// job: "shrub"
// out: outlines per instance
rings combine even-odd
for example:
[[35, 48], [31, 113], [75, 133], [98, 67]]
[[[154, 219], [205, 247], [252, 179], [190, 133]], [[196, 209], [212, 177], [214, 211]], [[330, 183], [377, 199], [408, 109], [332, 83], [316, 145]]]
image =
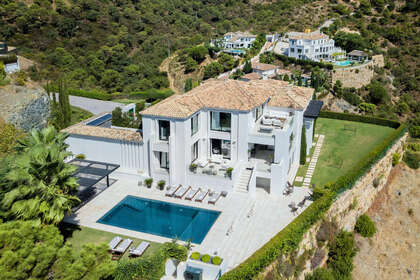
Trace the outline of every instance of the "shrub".
[[218, 256], [214, 256], [212, 259], [212, 264], [216, 265], [220, 265], [222, 261], [222, 259]]
[[165, 180], [159, 180], [157, 184], [159, 189], [162, 190], [164, 189], [166, 181], [165, 183]]
[[411, 208], [409, 208], [408, 211], [408, 215], [410, 216], [414, 216], [414, 210]]
[[202, 261], [206, 263], [210, 262], [210, 257], [211, 259], [210, 255], [206, 254], [204, 254], [201, 258]]
[[149, 188], [151, 188], [153, 182], [153, 178], [148, 178], [144, 180], [144, 184]]
[[407, 150], [404, 155], [403, 159], [407, 166], [413, 169], [418, 169], [420, 165], [420, 156], [417, 154], [413, 152]]
[[221, 73], [223, 72], [223, 67], [220, 63], [216, 62], [213, 62], [204, 67], [204, 74], [203, 78], [204, 80], [215, 77]]
[[164, 253], [167, 258], [171, 258], [175, 259], [179, 261], [183, 261], [187, 260], [188, 254], [188, 252], [187, 248], [174, 242], [167, 242], [166, 244], [165, 242], [163, 247]]
[[355, 231], [362, 235], [364, 237], [371, 237], [375, 234], [376, 230], [374, 223], [366, 214], [363, 214], [357, 219], [355, 227]]
[[191, 259], [195, 260], [199, 260], [201, 258], [201, 254], [198, 252], [193, 252], [190, 257]]
[[400, 161], [401, 157], [401, 154], [397, 153], [394, 153], [392, 156], [392, 164], [393, 166], [397, 165]]
[[197, 164], [193, 163], [191, 163], [189, 167], [189, 170], [192, 172], [196, 172], [197, 166]]
[[227, 175], [230, 179], [232, 176], [233, 169], [234, 168], [230, 167], [226, 169], [226, 177]]
[[357, 248], [355, 244], [354, 237], [352, 233], [341, 231], [330, 245], [328, 263], [328, 267], [331, 268], [335, 279], [345, 280], [346, 279], [350, 280], [353, 267], [353, 258], [357, 252]]
[[17, 56], [15, 54], [11, 54], [13, 55], [0, 56], [0, 60], [3, 64], [7, 64], [16, 63], [18, 60]]
[[306, 152], [307, 148], [306, 137], [306, 132], [305, 125], [302, 125], [301, 143], [300, 152], [300, 164], [303, 165], [306, 163], [306, 158], [307, 154]]
[[77, 154], [75, 157], [75, 158], [84, 160], [86, 158], [84, 154]]
[[318, 268], [314, 270], [312, 274], [309, 274], [305, 275], [305, 280], [334, 280], [334, 277], [331, 271], [331, 270], [324, 268]]

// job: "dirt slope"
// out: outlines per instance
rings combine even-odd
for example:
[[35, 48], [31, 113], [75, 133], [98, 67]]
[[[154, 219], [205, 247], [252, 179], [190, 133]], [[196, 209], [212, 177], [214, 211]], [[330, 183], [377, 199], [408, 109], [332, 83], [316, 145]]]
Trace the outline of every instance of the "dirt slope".
[[374, 280], [385, 280], [420, 279], [420, 170], [414, 170], [410, 169], [401, 163], [392, 172], [388, 184], [377, 197], [374, 203], [367, 213], [375, 222], [377, 229], [376, 234], [370, 239], [356, 235], [357, 246], [361, 249], [354, 260], [355, 268], [353, 274], [353, 279]]

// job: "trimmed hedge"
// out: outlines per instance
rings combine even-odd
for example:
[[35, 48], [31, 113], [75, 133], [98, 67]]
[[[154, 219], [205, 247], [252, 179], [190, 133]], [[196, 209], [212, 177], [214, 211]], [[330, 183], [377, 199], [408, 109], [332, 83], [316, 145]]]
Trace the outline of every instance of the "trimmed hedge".
[[[95, 99], [101, 100], [108, 101], [112, 99], [112, 95], [100, 91], [94, 90], [86, 91], [88, 90], [72, 89], [68, 89], [67, 91], [69, 95], [77, 96]], [[43, 87], [49, 92], [58, 92], [58, 86], [56, 85], [51, 85], [51, 84]]]
[[132, 92], [128, 94], [121, 94], [115, 96], [126, 96], [128, 95], [129, 98], [148, 99], [164, 99], [172, 95], [173, 95], [173, 91], [169, 89], [149, 89], [149, 90], [138, 92]]
[[400, 127], [400, 123], [397, 121], [380, 118], [369, 116], [356, 115], [354, 114], [342, 113], [326, 111], [321, 111], [318, 117], [325, 118], [344, 120], [373, 124], [390, 127], [392, 128], [396, 128]]
[[325, 213], [329, 208], [337, 194], [341, 191], [352, 187], [360, 177], [368, 171], [372, 165], [385, 155], [386, 151], [405, 133], [406, 129], [404, 125], [394, 121], [370, 117], [330, 112], [323, 112], [320, 113], [320, 117], [356, 121], [381, 125], [396, 128], [394, 132], [366, 156], [360, 160], [358, 164], [351, 169], [348, 173], [340, 177], [336, 182], [317, 192], [316, 200], [295, 219], [261, 248], [250, 257], [237, 267], [223, 275], [220, 279], [225, 280], [233, 280], [253, 279], [259, 275], [269, 265], [282, 255], [295, 251], [307, 230], [324, 216]]
[[5, 64], [16, 63], [18, 60], [17, 56], [14, 54], [10, 55], [4, 56], [0, 56], [0, 61], [4, 62], [2, 63]]
[[324, 69], [332, 70], [334, 67], [334, 65], [330, 63], [317, 62], [315, 61], [298, 59], [279, 54], [275, 54], [275, 56], [276, 58], [284, 63], [289, 63], [303, 66], [308, 65], [310, 65], [314, 67], [317, 66], [321, 68], [326, 68]]

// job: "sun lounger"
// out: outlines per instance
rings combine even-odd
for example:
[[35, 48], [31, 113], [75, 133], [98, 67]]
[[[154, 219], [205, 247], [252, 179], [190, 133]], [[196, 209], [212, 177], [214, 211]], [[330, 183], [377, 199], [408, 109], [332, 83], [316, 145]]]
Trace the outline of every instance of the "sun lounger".
[[262, 132], [264, 133], [268, 133], [272, 132], [273, 128], [270, 126], [265, 125], [261, 125], [259, 129], [261, 133]]
[[186, 200], [192, 200], [197, 193], [202, 189], [200, 188], [190, 188], [190, 189], [187, 193], [185, 197]]
[[182, 186], [180, 185], [178, 186], [172, 186], [167, 190], [165, 195], [170, 197], [174, 196], [175, 192]]
[[118, 247], [113, 250], [112, 249], [113, 253], [121, 254], [124, 254], [125, 250], [126, 251], [133, 241], [130, 239], [124, 239], [118, 246]]
[[146, 250], [150, 245], [150, 243], [145, 241], [143, 241], [134, 249], [130, 248], [129, 252], [131, 256], [141, 256]]
[[264, 125], [268, 126], [272, 125], [272, 119], [269, 119], [265, 117], [263, 117], [261, 122], [263, 126]]
[[273, 126], [279, 127], [282, 128], [283, 124], [283, 122], [277, 119], [274, 119], [272, 122]]
[[197, 193], [199, 194], [196, 194], [195, 199], [195, 201], [200, 202], [202, 202], [207, 195], [208, 194], [208, 190], [204, 191], [206, 190], [201, 190]]
[[208, 203], [210, 204], [214, 204], [214, 206], [219, 198], [220, 198], [221, 194], [220, 192], [214, 192], [210, 197], [209, 195], [209, 199]]
[[188, 187], [181, 186], [175, 193], [174, 196], [177, 198], [182, 198], [187, 192], [191, 187], [190, 186]]
[[111, 250], [115, 249], [117, 245], [121, 242], [122, 238], [118, 236], [114, 237], [109, 243], [109, 250]]

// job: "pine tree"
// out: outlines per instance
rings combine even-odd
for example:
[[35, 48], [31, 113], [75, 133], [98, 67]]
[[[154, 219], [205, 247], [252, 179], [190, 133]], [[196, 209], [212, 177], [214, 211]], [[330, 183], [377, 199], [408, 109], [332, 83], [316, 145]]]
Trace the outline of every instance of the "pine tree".
[[306, 139], [306, 134], [305, 125], [303, 124], [302, 126], [301, 141], [300, 159], [300, 164], [303, 165], [306, 163], [306, 152], [307, 148]]

